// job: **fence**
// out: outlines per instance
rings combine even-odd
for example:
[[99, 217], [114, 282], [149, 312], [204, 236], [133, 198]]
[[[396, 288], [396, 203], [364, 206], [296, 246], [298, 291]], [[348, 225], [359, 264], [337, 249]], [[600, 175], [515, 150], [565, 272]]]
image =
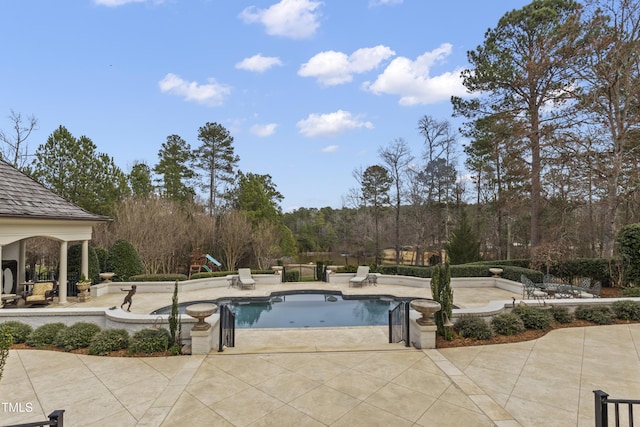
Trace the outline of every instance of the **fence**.
[[39, 427], [48, 426], [63, 427], [64, 423], [63, 422], [63, 418], [64, 410], [56, 410], [49, 415], [49, 420], [39, 422], [35, 422], [5, 426], [6, 427]]
[[633, 409], [634, 405], [640, 405], [640, 400], [622, 399], [609, 399], [607, 393], [601, 390], [594, 390], [595, 404], [595, 427], [609, 427], [609, 418], [608, 410], [610, 405], [614, 407], [615, 423], [616, 427], [620, 427], [621, 418], [624, 418], [625, 414], [620, 412], [620, 406], [627, 406], [626, 414], [629, 427], [634, 427], [634, 413]]

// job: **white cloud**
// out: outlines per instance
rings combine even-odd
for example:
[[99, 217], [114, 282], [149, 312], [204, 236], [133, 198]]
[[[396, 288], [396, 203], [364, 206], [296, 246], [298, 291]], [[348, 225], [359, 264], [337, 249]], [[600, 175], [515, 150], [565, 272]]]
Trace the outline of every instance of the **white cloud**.
[[[116, 7], [124, 5], [131, 3], [142, 3], [151, 1], [149, 0], [94, 0], [94, 4], [103, 6], [112, 7]], [[163, 0], [151, 0], [152, 2], [157, 3], [162, 3]]]
[[369, 48], [362, 48], [357, 50], [348, 56], [345, 53], [333, 51], [325, 51], [317, 54], [299, 68], [298, 75], [305, 77], [315, 77], [319, 83], [326, 86], [330, 86], [342, 84], [352, 81], [352, 75], [358, 73], [363, 73], [371, 70], [375, 68], [383, 61], [396, 54], [394, 51], [388, 47], [381, 45]]
[[433, 65], [442, 62], [451, 54], [452, 45], [445, 43], [432, 51], [424, 53], [413, 61], [405, 57], [396, 57], [377, 78], [374, 83], [366, 82], [362, 87], [376, 94], [388, 94], [400, 96], [399, 105], [431, 104], [450, 99], [451, 95], [462, 96], [469, 96], [460, 77], [461, 68], [435, 76], [430, 76], [430, 70]]
[[279, 58], [275, 57], [266, 57], [259, 53], [259, 54], [244, 59], [240, 62], [235, 65], [235, 68], [244, 70], [249, 71], [261, 73], [275, 66], [281, 66], [282, 64]]
[[404, 0], [370, 0], [369, 5], [371, 7], [390, 5], [402, 4]]
[[186, 101], [194, 101], [201, 104], [212, 105], [221, 105], [226, 95], [230, 93], [231, 87], [217, 83], [213, 78], [208, 79], [208, 84], [199, 84], [196, 82], [189, 82], [172, 73], [168, 73], [159, 83], [161, 92], [183, 97]]
[[274, 123], [270, 123], [268, 124], [258, 124], [251, 126], [250, 131], [253, 134], [262, 137], [266, 137], [272, 135], [275, 131], [278, 125]]
[[255, 6], [251, 6], [244, 9], [239, 16], [245, 23], [259, 23], [264, 24], [267, 34], [281, 36], [296, 39], [300, 39], [309, 38], [313, 36], [320, 25], [318, 21], [320, 17], [318, 9], [323, 3], [319, 1], [307, 0], [281, 0], [280, 2], [273, 5], [266, 9], [259, 9]]
[[324, 114], [311, 114], [305, 119], [298, 121], [297, 125], [299, 132], [305, 136], [310, 137], [318, 136], [325, 137], [333, 137], [352, 129], [361, 128], [373, 129], [374, 125], [368, 121], [364, 121], [347, 111], [339, 110], [335, 112]]
[[331, 153], [336, 151], [340, 148], [339, 147], [338, 145], [330, 145], [328, 146], [323, 148], [321, 151], [325, 153]]

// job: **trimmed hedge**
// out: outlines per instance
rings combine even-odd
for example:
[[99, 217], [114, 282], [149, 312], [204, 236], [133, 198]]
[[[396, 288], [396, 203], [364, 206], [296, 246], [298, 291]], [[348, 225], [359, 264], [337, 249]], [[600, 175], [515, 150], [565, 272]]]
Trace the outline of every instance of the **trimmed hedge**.
[[93, 337], [101, 330], [99, 326], [95, 324], [87, 322], [78, 322], [69, 327], [61, 329], [55, 337], [55, 345], [67, 351], [88, 347]]
[[620, 301], [615, 301], [612, 306], [612, 309], [615, 314], [616, 318], [624, 320], [640, 321], [640, 302], [633, 301], [627, 300], [622, 300]]
[[94, 335], [89, 344], [88, 353], [91, 355], [106, 355], [113, 351], [125, 349], [129, 346], [130, 338], [126, 329], [107, 329], [101, 331], [95, 335]]
[[522, 332], [526, 330], [524, 323], [521, 318], [517, 315], [513, 313], [502, 313], [493, 317], [491, 321], [491, 325], [495, 333], [501, 335], [515, 335]]
[[170, 336], [169, 331], [163, 328], [155, 329], [147, 328], [149, 329], [143, 329], [135, 333], [131, 339], [128, 350], [129, 354], [148, 354], [167, 351], [169, 347]]
[[62, 330], [67, 328], [66, 324], [59, 322], [55, 322], [47, 324], [41, 326], [32, 331], [28, 336], [26, 340], [26, 344], [32, 347], [41, 347], [54, 344], [56, 339], [57, 334]]
[[29, 335], [34, 329], [29, 325], [18, 321], [7, 321], [0, 324], [0, 336], [4, 331], [8, 331], [12, 335], [13, 343], [24, 343]]
[[552, 306], [551, 311], [554, 319], [559, 323], [569, 323], [573, 321], [574, 317], [572, 313], [570, 313], [567, 307], [557, 306]]
[[493, 338], [493, 331], [490, 326], [483, 318], [470, 315], [465, 315], [456, 320], [454, 327], [458, 332], [461, 337], [470, 338], [474, 338], [482, 340], [487, 340]]
[[552, 312], [548, 309], [544, 309], [528, 306], [519, 306], [514, 308], [512, 312], [521, 318], [526, 328], [531, 329], [547, 330], [552, 327], [554, 319]]
[[589, 321], [595, 323], [599, 325], [604, 325], [613, 324], [615, 317], [615, 315], [612, 309], [608, 306], [578, 306], [575, 311], [575, 315], [576, 319], [584, 320]]
[[131, 243], [123, 239], [118, 239], [111, 247], [108, 252], [107, 265], [108, 270], [115, 273], [114, 281], [129, 281], [130, 276], [141, 275], [144, 271], [143, 266], [138, 253]]

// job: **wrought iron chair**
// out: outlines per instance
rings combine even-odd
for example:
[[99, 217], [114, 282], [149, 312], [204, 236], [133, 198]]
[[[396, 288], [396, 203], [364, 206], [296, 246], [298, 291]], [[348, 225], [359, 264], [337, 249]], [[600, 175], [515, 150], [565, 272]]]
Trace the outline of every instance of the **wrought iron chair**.
[[523, 298], [533, 298], [539, 300], [546, 298], [549, 296], [547, 292], [543, 290], [525, 275], [521, 275], [521, 282], [523, 286]]

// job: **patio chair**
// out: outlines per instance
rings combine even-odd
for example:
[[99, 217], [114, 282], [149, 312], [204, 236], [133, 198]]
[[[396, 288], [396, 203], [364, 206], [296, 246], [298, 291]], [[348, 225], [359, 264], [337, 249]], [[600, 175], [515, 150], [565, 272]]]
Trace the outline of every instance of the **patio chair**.
[[52, 302], [54, 297], [57, 293], [57, 283], [53, 281], [49, 281], [45, 282], [38, 282], [34, 283], [32, 289], [28, 292], [24, 292], [22, 295], [23, 300], [25, 301], [25, 305], [30, 307], [38, 305], [47, 305]]
[[556, 285], [556, 290], [554, 296], [554, 298], [559, 299], [568, 299], [573, 298], [576, 296], [575, 291], [575, 287], [567, 284], [560, 284]]
[[355, 277], [351, 278], [349, 281], [349, 286], [358, 286], [362, 287], [365, 283], [368, 283], [368, 279], [369, 269], [371, 269], [367, 266], [359, 266], [356, 273]]
[[585, 290], [582, 290], [577, 296], [577, 297], [582, 298], [598, 298], [600, 297], [601, 289], [601, 284], [599, 281], [595, 281], [590, 287]]
[[525, 275], [521, 275], [521, 282], [523, 286], [523, 298], [534, 298], [538, 300], [543, 299], [549, 296], [548, 293], [540, 289], [540, 287], [538, 286]]
[[252, 278], [250, 268], [239, 268], [238, 271], [239, 275], [238, 279], [241, 289], [255, 289], [255, 280]]

